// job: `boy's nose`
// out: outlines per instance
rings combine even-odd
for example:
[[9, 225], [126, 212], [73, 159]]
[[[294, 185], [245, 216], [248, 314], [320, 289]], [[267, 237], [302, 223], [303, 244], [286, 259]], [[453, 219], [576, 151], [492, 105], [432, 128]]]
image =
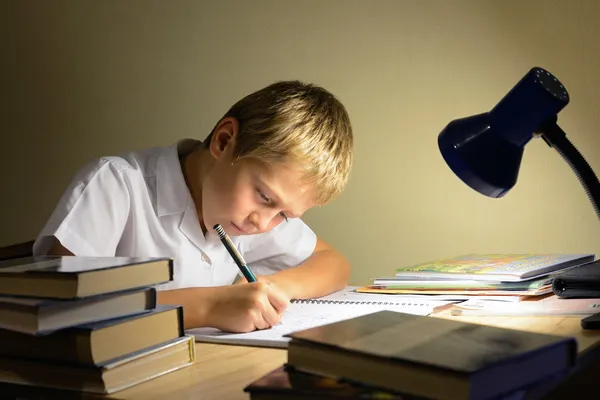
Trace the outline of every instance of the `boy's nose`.
[[251, 213], [250, 218], [249, 216], [250, 221], [256, 228], [259, 232], [263, 232], [267, 230], [273, 218], [276, 213], [264, 212], [260, 212], [254, 211], [256, 212]]

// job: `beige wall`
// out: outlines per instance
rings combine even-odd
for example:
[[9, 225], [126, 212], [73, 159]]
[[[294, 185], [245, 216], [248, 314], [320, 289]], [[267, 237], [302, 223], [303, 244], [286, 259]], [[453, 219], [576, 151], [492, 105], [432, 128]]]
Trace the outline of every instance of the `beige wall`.
[[446, 167], [437, 148], [437, 135], [449, 120], [489, 110], [535, 64], [547, 68], [565, 84], [573, 100], [559, 116], [559, 122], [596, 171], [600, 170], [600, 1], [557, 1], [373, 1], [330, 0], [324, 1], [102, 1], [2, 2], [2, 91], [5, 96], [2, 107], [2, 180], [0, 245], [33, 238], [42, 226], [76, 169], [91, 158], [149, 146], [170, 144], [182, 137], [204, 137], [216, 121], [237, 98], [276, 80], [292, 78], [316, 82], [331, 90], [348, 106], [356, 133], [356, 162], [347, 192], [329, 206], [310, 212], [305, 219], [319, 234], [342, 250], [353, 263], [353, 283], [366, 283], [369, 277], [392, 274], [397, 266], [468, 252], [600, 252], [600, 224], [576, 178], [555, 151], [537, 139], [527, 147], [518, 184], [503, 200], [489, 199], [469, 189]]

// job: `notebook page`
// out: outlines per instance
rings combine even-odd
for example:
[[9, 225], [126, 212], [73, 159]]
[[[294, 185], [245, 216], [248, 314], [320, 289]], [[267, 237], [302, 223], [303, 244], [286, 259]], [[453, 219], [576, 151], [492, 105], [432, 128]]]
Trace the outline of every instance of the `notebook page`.
[[253, 346], [286, 348], [288, 340], [284, 335], [297, 331], [363, 315], [382, 310], [388, 310], [426, 316], [435, 308], [452, 302], [446, 301], [432, 301], [408, 299], [401, 299], [396, 296], [376, 295], [357, 293], [352, 292], [352, 287], [345, 290], [319, 299], [291, 303], [281, 319], [280, 323], [270, 329], [254, 331], [247, 333], [226, 333], [213, 328], [198, 328], [189, 330], [185, 333], [194, 335], [197, 341], [203, 342], [235, 344]]

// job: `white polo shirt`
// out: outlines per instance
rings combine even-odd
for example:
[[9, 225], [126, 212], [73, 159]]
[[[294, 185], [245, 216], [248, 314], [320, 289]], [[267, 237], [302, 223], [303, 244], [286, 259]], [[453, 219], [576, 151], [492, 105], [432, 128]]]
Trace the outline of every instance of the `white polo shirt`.
[[[158, 289], [170, 289], [199, 286], [229, 285], [234, 281], [239, 270], [214, 232], [209, 231], [205, 237], [200, 226], [194, 204], [184, 179], [178, 156], [197, 142], [188, 139], [166, 148], [154, 148], [113, 157], [103, 157], [87, 164], [77, 173], [34, 243], [33, 252], [37, 255], [45, 254], [49, 251], [54, 235], [68, 249], [78, 256], [128, 256], [132, 257], [159, 256], [174, 258], [174, 280]], [[301, 219], [289, 219], [267, 233], [231, 238], [255, 274], [263, 275], [298, 265], [311, 255], [316, 245], [316, 235]]]

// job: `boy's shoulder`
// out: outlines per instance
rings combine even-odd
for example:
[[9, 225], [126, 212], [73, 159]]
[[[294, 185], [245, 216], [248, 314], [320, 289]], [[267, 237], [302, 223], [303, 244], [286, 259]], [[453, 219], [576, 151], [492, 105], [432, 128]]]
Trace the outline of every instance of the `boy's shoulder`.
[[113, 155], [101, 156], [91, 160], [82, 166], [78, 172], [79, 178], [91, 178], [102, 170], [112, 170], [113, 173], [121, 175], [138, 175], [142, 177], [154, 176], [158, 167], [160, 158], [170, 159], [171, 165], [177, 158], [177, 144], [162, 147], [156, 146], [138, 150], [128, 151]]

